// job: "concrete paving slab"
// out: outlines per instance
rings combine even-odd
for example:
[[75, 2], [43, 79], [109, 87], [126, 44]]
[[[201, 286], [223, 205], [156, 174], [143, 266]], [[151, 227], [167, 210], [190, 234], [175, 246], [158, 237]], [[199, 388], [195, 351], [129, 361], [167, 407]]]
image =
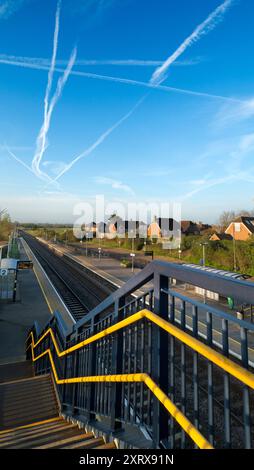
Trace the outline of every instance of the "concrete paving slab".
[[25, 341], [28, 332], [36, 319], [41, 327], [48, 321], [51, 315], [45, 299], [40, 288], [34, 272], [31, 270], [18, 271], [18, 277], [20, 288], [20, 301], [13, 303], [0, 303], [0, 364], [25, 360]]

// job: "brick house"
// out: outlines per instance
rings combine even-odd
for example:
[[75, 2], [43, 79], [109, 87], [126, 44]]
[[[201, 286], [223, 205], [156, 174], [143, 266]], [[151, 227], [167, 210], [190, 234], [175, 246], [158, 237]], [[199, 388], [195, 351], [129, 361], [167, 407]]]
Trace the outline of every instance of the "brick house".
[[236, 240], [240, 240], [244, 241], [249, 240], [250, 236], [254, 234], [254, 217], [241, 216], [236, 219], [234, 220], [236, 221], [231, 222], [225, 231], [225, 233], [230, 235]]
[[181, 228], [179, 223], [172, 218], [156, 218], [154, 222], [153, 222], [149, 225], [147, 233], [149, 238], [168, 238], [172, 236], [173, 227], [174, 225], [175, 230], [179, 230], [179, 232]]
[[233, 238], [230, 234], [215, 232], [214, 232], [209, 239], [211, 241], [219, 241], [228, 240], [232, 240]]
[[198, 225], [192, 221], [188, 220], [182, 220], [181, 223], [181, 230], [182, 234], [187, 235], [200, 235], [200, 229]]
[[118, 217], [109, 220], [107, 226], [107, 232], [109, 236], [113, 237], [117, 236], [124, 237], [127, 235], [131, 238], [146, 238], [147, 236], [147, 226], [144, 222], [134, 221], [132, 220], [128, 221], [124, 221]]

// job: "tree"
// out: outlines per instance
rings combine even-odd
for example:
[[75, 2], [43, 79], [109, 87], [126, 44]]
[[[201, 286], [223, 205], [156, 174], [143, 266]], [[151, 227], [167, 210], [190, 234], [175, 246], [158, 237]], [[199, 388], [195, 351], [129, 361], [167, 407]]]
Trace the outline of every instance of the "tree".
[[225, 211], [220, 215], [219, 220], [219, 224], [221, 231], [224, 231], [232, 221], [236, 218], [236, 214], [235, 211]]
[[4, 211], [1, 211], [0, 220], [0, 240], [8, 240], [8, 238], [13, 228], [13, 224], [11, 223], [11, 219], [9, 214], [8, 214], [5, 209]]
[[234, 211], [225, 211], [220, 215], [219, 220], [219, 226], [221, 231], [225, 231], [225, 230], [231, 222], [233, 222], [236, 218], [241, 217], [253, 217], [254, 215], [254, 211], [249, 211], [244, 209], [236, 212]]

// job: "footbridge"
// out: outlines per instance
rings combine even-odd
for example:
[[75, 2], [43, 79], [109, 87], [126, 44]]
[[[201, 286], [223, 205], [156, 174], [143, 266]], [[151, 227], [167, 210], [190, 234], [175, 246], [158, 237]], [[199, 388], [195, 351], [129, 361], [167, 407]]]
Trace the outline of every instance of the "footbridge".
[[[116, 442], [118, 446], [140, 448], [198, 448], [202, 449], [225, 448], [252, 448], [254, 444], [253, 422], [254, 416], [254, 352], [253, 345], [254, 325], [222, 310], [177, 292], [172, 286], [172, 278], [221, 294], [247, 304], [254, 304], [254, 284], [249, 281], [236, 279], [182, 265], [157, 261], [153, 261], [140, 272], [72, 325], [66, 325], [60, 311], [56, 311], [49, 322], [40, 331], [35, 323], [27, 338], [27, 359], [33, 362], [36, 376], [52, 374], [60, 406], [60, 414], [64, 418], [104, 433], [109, 441]], [[137, 297], [132, 295], [141, 289], [143, 293]]]

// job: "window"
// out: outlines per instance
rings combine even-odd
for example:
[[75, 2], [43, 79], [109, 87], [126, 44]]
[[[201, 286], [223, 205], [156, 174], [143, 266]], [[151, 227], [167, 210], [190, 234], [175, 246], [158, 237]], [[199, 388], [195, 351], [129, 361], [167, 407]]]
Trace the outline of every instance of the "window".
[[234, 223], [234, 228], [235, 232], [240, 232], [241, 230], [241, 224], [239, 223]]

